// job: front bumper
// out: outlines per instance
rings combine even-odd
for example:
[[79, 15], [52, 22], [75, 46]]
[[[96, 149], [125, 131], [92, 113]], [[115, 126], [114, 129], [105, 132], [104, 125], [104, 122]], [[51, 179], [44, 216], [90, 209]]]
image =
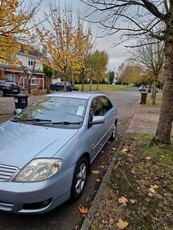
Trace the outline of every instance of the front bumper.
[[71, 168], [62, 174], [58, 174], [55, 176], [45, 181], [32, 183], [7, 182], [0, 182], [0, 210], [15, 213], [44, 213], [49, 211], [58, 206], [70, 198], [70, 193], [73, 176], [74, 168]]

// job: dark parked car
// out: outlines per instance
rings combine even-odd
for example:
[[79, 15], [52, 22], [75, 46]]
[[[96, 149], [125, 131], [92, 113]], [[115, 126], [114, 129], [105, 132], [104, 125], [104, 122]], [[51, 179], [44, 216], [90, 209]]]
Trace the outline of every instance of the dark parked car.
[[18, 87], [18, 86], [15, 82], [11, 81], [0, 81], [0, 96], [4, 96], [8, 94], [19, 94], [20, 92], [20, 87]]
[[62, 93], [47, 95], [32, 104], [24, 109], [16, 116], [10, 120], [0, 125], [0, 210], [17, 213], [42, 213], [50, 211], [70, 198], [74, 200], [78, 199], [83, 193], [90, 169], [90, 164], [93, 162], [97, 155], [109, 139], [114, 140], [116, 136], [117, 128], [117, 108], [109, 99], [105, 94], [91, 93], [80, 93], [76, 92], [70, 93]]
[[[63, 91], [64, 89], [64, 82], [62, 81], [63, 82], [58, 82], [50, 85], [50, 90], [61, 91], [59, 90]], [[77, 90], [74, 86], [72, 86], [74, 85], [69, 82], [66, 82], [66, 85], [67, 91], [72, 92], [70, 91]]]

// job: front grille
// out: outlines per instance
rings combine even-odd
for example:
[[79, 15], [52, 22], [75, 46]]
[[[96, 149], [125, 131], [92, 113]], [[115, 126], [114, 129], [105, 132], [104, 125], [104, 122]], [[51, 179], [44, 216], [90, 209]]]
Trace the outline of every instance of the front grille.
[[10, 166], [4, 165], [0, 165], [0, 182], [8, 181], [9, 180], [14, 176], [18, 169], [17, 167]]
[[15, 204], [5, 203], [0, 201], [0, 210], [9, 211], [11, 211], [13, 209], [14, 205]]

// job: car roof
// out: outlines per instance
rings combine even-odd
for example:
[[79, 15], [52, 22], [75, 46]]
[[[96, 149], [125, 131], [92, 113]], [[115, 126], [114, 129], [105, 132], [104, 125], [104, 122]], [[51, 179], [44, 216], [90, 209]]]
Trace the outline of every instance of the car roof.
[[100, 96], [106, 96], [105, 94], [92, 92], [62, 92], [60, 93], [55, 93], [47, 95], [48, 97], [51, 96], [60, 97], [73, 98], [88, 99], [92, 97], [95, 98], [93, 97]]

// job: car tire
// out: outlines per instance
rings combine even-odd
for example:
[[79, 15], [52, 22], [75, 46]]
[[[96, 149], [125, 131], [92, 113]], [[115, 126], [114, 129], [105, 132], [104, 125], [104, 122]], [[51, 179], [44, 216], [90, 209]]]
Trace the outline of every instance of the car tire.
[[115, 140], [117, 133], [117, 122], [115, 122], [114, 125], [111, 136], [110, 137], [110, 141], [111, 141]]
[[88, 172], [88, 162], [86, 158], [85, 157], [81, 157], [83, 158], [80, 158], [76, 165], [74, 173], [72, 185], [71, 190], [71, 200], [73, 201], [79, 199], [83, 192], [86, 184]]
[[3, 90], [0, 90], [0, 97], [4, 96], [4, 94]]

